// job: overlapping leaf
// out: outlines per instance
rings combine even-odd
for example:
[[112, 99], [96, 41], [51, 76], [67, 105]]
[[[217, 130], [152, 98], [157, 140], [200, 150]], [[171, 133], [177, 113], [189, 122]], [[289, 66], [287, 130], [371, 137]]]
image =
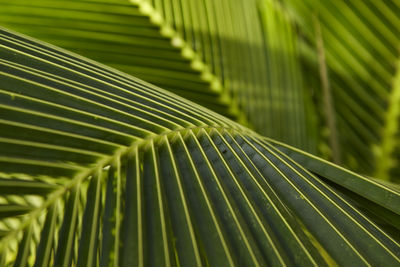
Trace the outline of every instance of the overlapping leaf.
[[[379, 184], [281, 144], [269, 141], [244, 127], [200, 106], [140, 80], [70, 53], [3, 29], [0, 33], [0, 137], [5, 145], [0, 152], [1, 181], [2, 194], [0, 252], [2, 265], [33, 266], [139, 266], [206, 265], [215, 266], [312, 265], [317, 266], [339, 264], [397, 266], [400, 261], [400, 246], [397, 241], [400, 194], [395, 188]], [[371, 214], [360, 211], [372, 204], [388, 218], [384, 223]], [[328, 185], [327, 179], [340, 186]]]
[[318, 37], [316, 33], [316, 20], [322, 26], [321, 37], [324, 41], [326, 57], [337, 120], [337, 127], [345, 165], [385, 180], [398, 181], [399, 173], [398, 169], [399, 163], [399, 94], [398, 76], [399, 70], [398, 64], [400, 40], [400, 7], [399, 2], [394, 0], [376, 1], [345, 1], [341, 0], [315, 1], [309, 0], [305, 1], [285, 0], [286, 6], [297, 20], [304, 35], [313, 43]]
[[[311, 137], [315, 130], [315, 124], [305, 109], [308, 98], [304, 93], [297, 67], [297, 47], [291, 26], [272, 4], [266, 15], [261, 20], [256, 0], [225, 0], [221, 1], [205, 0], [165, 0], [161, 1], [137, 0], [76, 0], [72, 1], [24, 0], [0, 0], [0, 25], [19, 31], [101, 62], [164, 88], [251, 127], [266, 135], [312, 152], [316, 151], [316, 137]], [[285, 33], [281, 39], [276, 38], [276, 33]], [[289, 126], [292, 130], [286, 131]]]

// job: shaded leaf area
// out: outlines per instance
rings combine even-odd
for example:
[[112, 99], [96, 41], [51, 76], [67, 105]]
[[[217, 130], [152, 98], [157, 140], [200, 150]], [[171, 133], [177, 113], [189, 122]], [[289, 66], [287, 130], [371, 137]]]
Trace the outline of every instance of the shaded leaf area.
[[[261, 19], [256, 0], [225, 0], [221, 1], [205, 0], [172, 0], [158, 1], [136, 0], [95, 0], [54, 1], [0, 0], [0, 24], [7, 27], [70, 50], [128, 73], [182, 96], [252, 128], [263, 134], [315, 153], [318, 140], [312, 115], [306, 110], [307, 96], [304, 92], [299, 74], [296, 41], [286, 17], [279, 15], [280, 11], [275, 11], [273, 5], [266, 19]], [[276, 33], [285, 33], [282, 39], [276, 39]], [[289, 126], [292, 131], [285, 131]]]
[[[377, 183], [287, 146], [281, 153], [283, 145], [266, 139], [238, 124], [207, 109], [140, 80], [59, 49], [3, 29], [0, 33], [0, 136], [9, 145], [0, 151], [2, 177], [0, 184], [8, 193], [1, 199], [0, 242], [1, 265], [28, 266], [171, 266], [204, 265], [217, 266], [236, 265], [249, 266], [280, 265], [319, 266], [336, 264], [397, 266], [400, 261], [400, 246], [396, 240], [399, 231], [398, 224], [400, 194], [395, 188]], [[366, 215], [361, 210], [368, 209], [372, 202], [378, 211], [390, 217], [384, 225], [373, 216]], [[362, 196], [370, 202], [352, 201], [351, 194]], [[345, 188], [348, 192], [326, 184], [324, 178]]]
[[[399, 2], [394, 0], [376, 1], [332, 1], [298, 1], [286, 0], [284, 3], [298, 23], [300, 30], [312, 44], [317, 38], [315, 20], [321, 25], [321, 38], [323, 38], [330, 83], [332, 90], [337, 121], [337, 125], [344, 163], [353, 169], [386, 180], [398, 181], [399, 173], [398, 169], [399, 163], [398, 149], [399, 145], [399, 103], [398, 68], [399, 49], [400, 41], [400, 7]], [[305, 57], [317, 57], [315, 53], [310, 52]]]
[[[287, 11], [279, 2], [272, 0], [260, 1], [260, 6], [259, 6], [261, 17], [265, 42], [265, 52], [267, 55], [267, 64], [268, 70], [265, 74], [268, 81], [268, 87], [273, 89], [269, 91], [271, 104], [265, 101], [264, 105], [268, 108], [265, 115], [268, 118], [261, 122], [265, 127], [272, 128], [267, 132], [259, 132], [262, 134], [295, 146], [312, 153], [329, 157], [330, 149], [324, 150], [324, 146], [327, 146], [318, 124], [319, 115], [316, 112], [314, 104], [311, 98], [313, 91], [308, 77], [304, 75], [306, 70], [301, 63], [300, 45], [301, 43], [297, 31], [294, 20]], [[303, 144], [300, 148], [297, 144]], [[286, 110], [290, 112], [280, 112]], [[288, 131], [289, 128], [294, 131]], [[304, 129], [300, 131], [296, 129]]]

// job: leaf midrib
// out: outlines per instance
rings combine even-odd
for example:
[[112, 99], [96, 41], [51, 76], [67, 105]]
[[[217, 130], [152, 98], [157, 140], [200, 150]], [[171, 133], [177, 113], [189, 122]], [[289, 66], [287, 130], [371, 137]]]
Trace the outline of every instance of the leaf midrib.
[[166, 131], [159, 134], [153, 134], [143, 139], [135, 141], [129, 146], [117, 149], [112, 155], [104, 157], [97, 162], [97, 164], [90, 168], [86, 168], [81, 172], [77, 173], [71, 180], [71, 181], [50, 194], [46, 201], [44, 201], [42, 205], [34, 209], [24, 216], [28, 218], [15, 229], [11, 231], [0, 240], [0, 248], [6, 246], [17, 234], [28, 226], [42, 214], [42, 211], [46, 209], [59, 199], [72, 188], [79, 183], [81, 183], [97, 171], [102, 169], [108, 166], [112, 163], [120, 159], [129, 154], [135, 155], [139, 147], [142, 147], [162, 139], [164, 137], [174, 136], [179, 133], [183, 136], [188, 132], [196, 132], [202, 130], [210, 131], [215, 130], [219, 132], [227, 131], [233, 133], [239, 133], [247, 134], [251, 136], [257, 136], [259, 135], [246, 128], [242, 127], [240, 129], [231, 128], [220, 126], [199, 126], [182, 128]]

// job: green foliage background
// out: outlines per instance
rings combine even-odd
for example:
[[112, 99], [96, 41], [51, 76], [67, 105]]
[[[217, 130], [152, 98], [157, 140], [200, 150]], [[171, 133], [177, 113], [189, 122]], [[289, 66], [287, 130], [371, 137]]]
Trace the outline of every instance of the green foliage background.
[[[400, 91], [399, 53], [400, 5], [394, 0], [377, 1], [249, 0], [56, 0], [0, 0], [0, 56], [0, 176], [1, 205], [0, 210], [0, 251], [2, 265], [68, 266], [205, 265], [305, 265], [382, 264], [394, 266], [400, 262], [399, 235], [400, 195], [397, 185], [390, 183], [399, 181], [399, 137]], [[319, 158], [325, 159], [376, 179], [355, 174]], [[12, 31], [20, 32], [51, 44], [45, 44]], [[50, 46], [55, 45], [76, 53], [72, 53]]]

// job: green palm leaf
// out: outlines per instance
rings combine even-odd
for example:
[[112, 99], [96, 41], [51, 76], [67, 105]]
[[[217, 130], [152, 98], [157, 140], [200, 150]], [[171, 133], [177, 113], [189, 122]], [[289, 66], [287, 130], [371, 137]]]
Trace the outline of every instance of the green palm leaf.
[[[68, 1], [60, 0], [54, 1], [0, 0], [0, 25], [29, 35], [75, 52], [140, 78], [182, 96], [255, 129], [261, 133], [312, 152], [316, 152], [317, 136], [312, 113], [306, 110], [310, 101], [303, 88], [298, 63], [296, 37], [286, 16], [281, 16], [281, 10], [271, 3], [267, 15], [262, 8], [261, 20], [256, 0], [225, 0], [221, 1], [203, 0], [174, 0], [160, 1], [140, 0], [84, 1], [80, 0]], [[274, 37], [278, 33], [285, 33], [281, 39]], [[289, 126], [292, 130], [286, 131]]]
[[[242, 266], [279, 265], [327, 265], [340, 264], [397, 266], [400, 261], [400, 246], [397, 241], [400, 194], [395, 187], [379, 184], [292, 148], [266, 139], [250, 130], [216, 113], [145, 82], [81, 57], [9, 31], [1, 29], [0, 36], [0, 136], [6, 145], [0, 155], [1, 176], [0, 189], [8, 194], [2, 194], [0, 254], [3, 265], [68, 266], [136, 266], [207, 265], [214, 266], [237, 265]], [[372, 202], [383, 214], [392, 216], [384, 224], [371, 214], [365, 215], [360, 209], [367, 209]], [[357, 195], [370, 202], [354, 200]]]
[[299, 1], [285, 0], [286, 6], [296, 19], [303, 33], [312, 44], [319, 38], [316, 33], [314, 16], [322, 27], [321, 36], [325, 45], [326, 61], [329, 71], [329, 76], [331, 84], [340, 143], [343, 153], [344, 163], [356, 170], [386, 180], [398, 181], [399, 173], [399, 120], [400, 116], [399, 107], [399, 69], [398, 65], [399, 53], [400, 6], [398, 1], [331, 1]]

